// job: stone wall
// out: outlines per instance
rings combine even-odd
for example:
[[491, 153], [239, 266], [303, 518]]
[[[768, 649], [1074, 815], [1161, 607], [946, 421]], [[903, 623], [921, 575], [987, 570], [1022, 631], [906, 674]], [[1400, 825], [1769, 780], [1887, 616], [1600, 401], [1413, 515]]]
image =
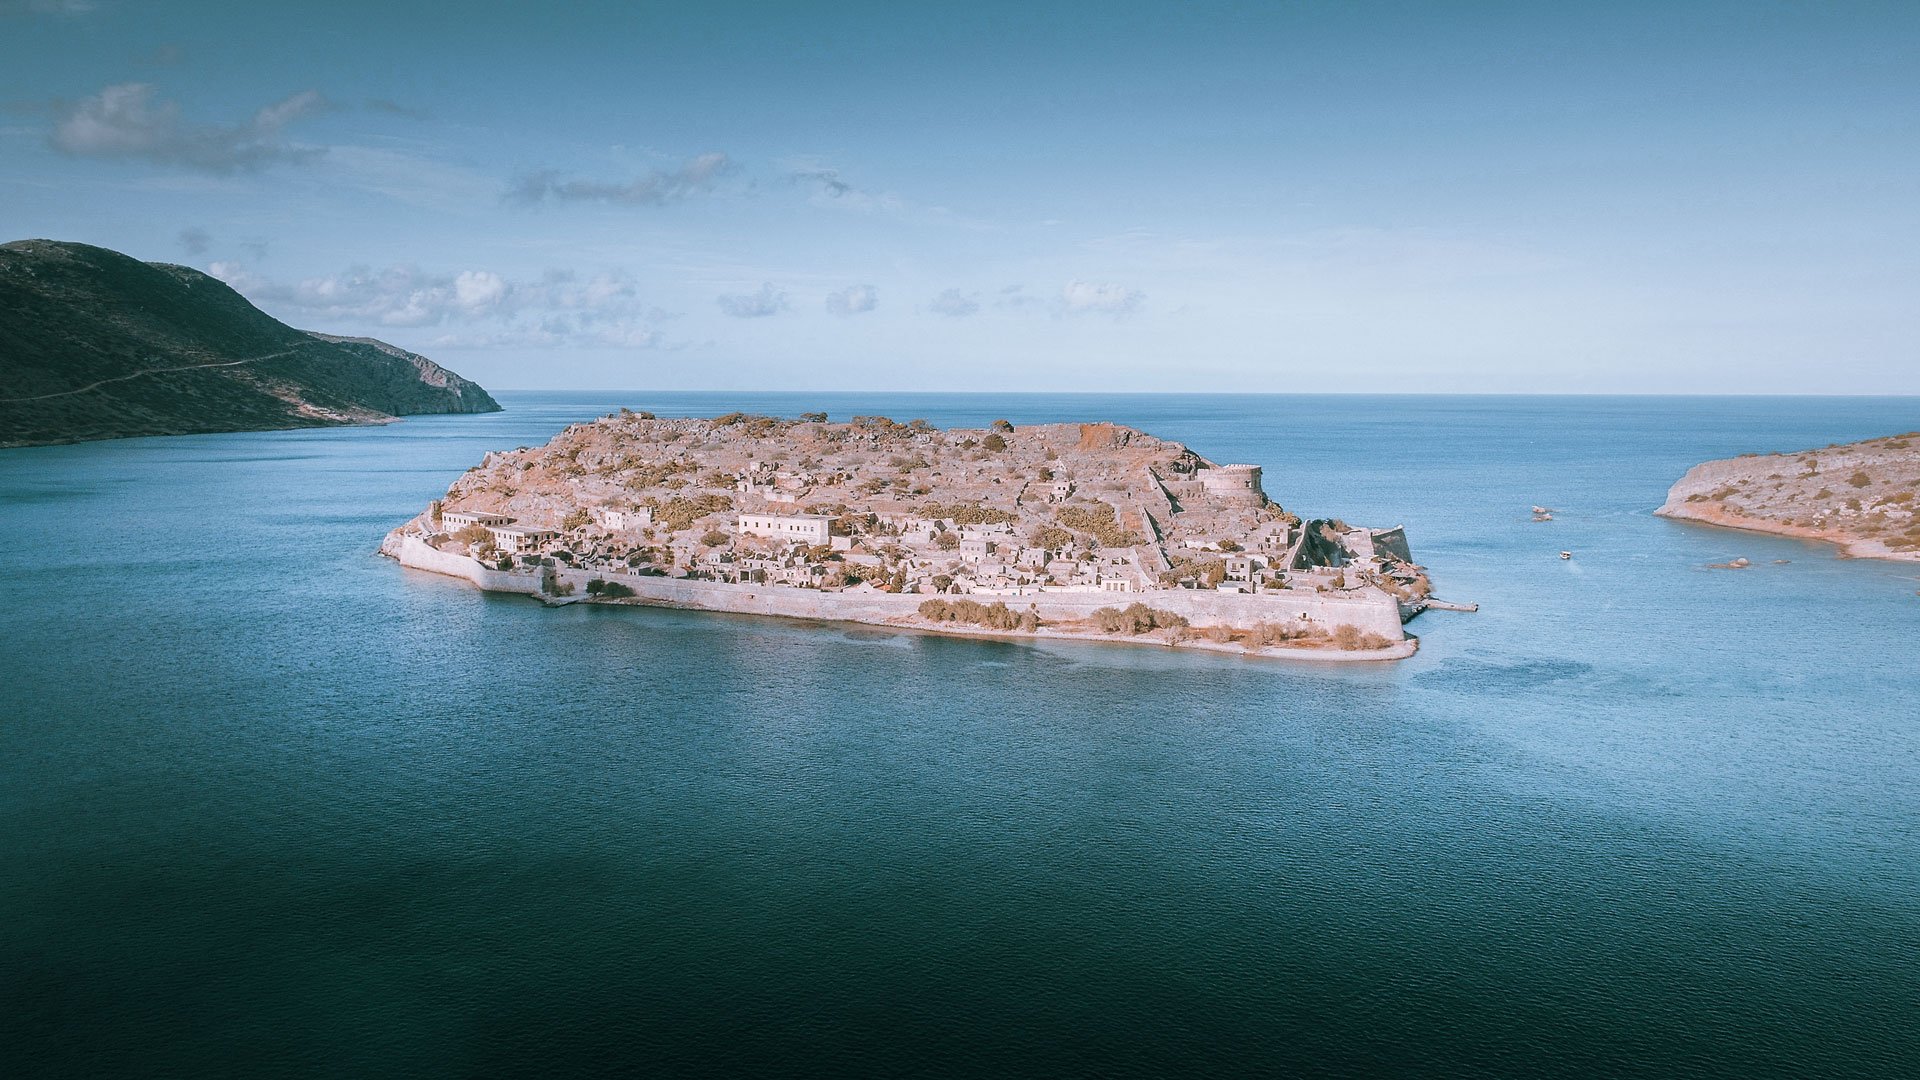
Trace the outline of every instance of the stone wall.
[[[1197, 627], [1220, 625], [1245, 627], [1260, 622], [1314, 625], [1329, 630], [1344, 624], [1397, 641], [1404, 637], [1399, 604], [1389, 595], [1372, 591], [1340, 596], [1278, 593], [1243, 594], [1195, 590], [1170, 590], [1139, 594], [1087, 592], [1048, 592], [1006, 596], [975, 594], [967, 598], [983, 603], [1001, 601], [1018, 611], [1034, 605], [1043, 621], [1058, 622], [1087, 618], [1095, 609], [1135, 602], [1180, 614]], [[828, 620], [887, 623], [913, 616], [928, 595], [825, 591], [777, 586], [724, 583], [565, 568], [554, 572], [556, 582], [573, 585], [572, 597], [585, 598], [587, 583], [595, 578], [622, 583], [635, 591], [635, 602], [708, 610]], [[405, 537], [389, 551], [404, 565], [462, 578], [486, 590], [534, 595], [541, 594], [539, 574], [492, 571], [468, 557], [439, 551], [415, 537]]]
[[469, 556], [441, 551], [433, 547], [417, 536], [404, 536], [396, 544], [390, 539], [382, 548], [383, 553], [392, 555], [405, 566], [464, 579], [487, 591], [539, 595], [541, 578], [537, 572], [504, 572], [489, 568]]

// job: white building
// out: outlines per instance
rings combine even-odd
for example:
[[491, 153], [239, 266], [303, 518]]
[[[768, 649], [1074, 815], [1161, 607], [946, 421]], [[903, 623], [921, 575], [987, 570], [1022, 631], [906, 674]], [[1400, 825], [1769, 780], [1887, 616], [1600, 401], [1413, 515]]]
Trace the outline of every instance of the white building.
[[469, 527], [477, 525], [487, 527], [510, 524], [514, 519], [506, 515], [466, 511], [444, 511], [441, 516], [442, 528], [449, 533], [455, 533]]
[[809, 514], [785, 515], [761, 514], [740, 514], [738, 520], [738, 530], [742, 536], [756, 536], [820, 545], [829, 544], [831, 517], [827, 515]]
[[621, 509], [605, 506], [589, 508], [588, 514], [595, 523], [610, 530], [619, 531], [641, 528], [653, 524], [653, 508], [643, 506], [630, 509]]
[[487, 530], [497, 548], [503, 552], [515, 553], [533, 548], [557, 535], [555, 530], [513, 524], [487, 525]]

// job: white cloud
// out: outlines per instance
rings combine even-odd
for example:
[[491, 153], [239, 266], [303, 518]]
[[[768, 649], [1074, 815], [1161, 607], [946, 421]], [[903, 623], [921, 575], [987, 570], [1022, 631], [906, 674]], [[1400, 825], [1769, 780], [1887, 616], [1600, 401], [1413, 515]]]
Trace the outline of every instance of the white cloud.
[[1110, 283], [1096, 283], [1073, 279], [1063, 286], [1061, 299], [1062, 309], [1069, 314], [1090, 313], [1105, 314], [1117, 317], [1137, 311], [1145, 300], [1145, 293]]
[[738, 318], [755, 318], [772, 316], [786, 309], [788, 305], [786, 294], [769, 283], [764, 283], [755, 293], [722, 295], [717, 298], [717, 305], [724, 314]]
[[273, 163], [307, 161], [324, 153], [324, 148], [293, 145], [284, 139], [282, 130], [297, 120], [333, 107], [318, 91], [307, 90], [260, 108], [249, 121], [235, 124], [193, 124], [183, 121], [178, 103], [156, 98], [156, 87], [143, 82], [112, 85], [76, 103], [59, 103], [49, 141], [55, 149], [70, 156], [143, 160], [220, 174], [251, 170]]
[[872, 311], [877, 305], [878, 294], [874, 286], [867, 284], [857, 284], [828, 295], [825, 302], [826, 310], [836, 315], [847, 316]]
[[487, 271], [463, 271], [454, 279], [454, 295], [458, 305], [470, 312], [483, 313], [498, 307], [507, 297], [509, 290], [507, 282], [497, 274]]
[[246, 292], [249, 287], [261, 284], [259, 280], [249, 275], [241, 265], [227, 261], [214, 261], [207, 266], [207, 273], [225, 283], [237, 291]]
[[959, 318], [971, 316], [979, 311], [981, 306], [977, 296], [964, 293], [956, 288], [949, 288], [932, 299], [929, 303], [929, 308], [937, 313], [951, 317]]
[[658, 325], [675, 316], [640, 302], [633, 281], [618, 272], [603, 272], [583, 281], [569, 271], [552, 271], [537, 280], [516, 282], [490, 270], [478, 269], [435, 275], [407, 265], [377, 270], [362, 267], [288, 284], [261, 278], [235, 262], [214, 262], [207, 270], [266, 309], [296, 324], [325, 329], [446, 327], [431, 343], [466, 347], [589, 346], [652, 348], [663, 342]]
[[565, 178], [556, 170], [542, 170], [524, 174], [513, 181], [506, 194], [509, 201], [532, 205], [550, 199], [557, 202], [582, 201], [629, 205], [662, 205], [712, 191], [720, 178], [734, 171], [738, 167], [724, 152], [709, 152], [690, 159], [675, 169], [651, 171], [626, 182], [606, 182]]

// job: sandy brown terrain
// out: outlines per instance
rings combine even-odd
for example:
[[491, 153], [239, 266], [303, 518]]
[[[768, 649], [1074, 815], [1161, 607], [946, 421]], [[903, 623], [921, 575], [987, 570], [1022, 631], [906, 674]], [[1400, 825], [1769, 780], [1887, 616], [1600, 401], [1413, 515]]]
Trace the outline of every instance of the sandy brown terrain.
[[1673, 486], [1658, 514], [1671, 518], [1833, 543], [1847, 556], [1920, 561], [1920, 521], [1915, 518], [1916, 501], [1920, 499], [1920, 432], [1792, 453], [1758, 454], [1707, 462], [1693, 468]]

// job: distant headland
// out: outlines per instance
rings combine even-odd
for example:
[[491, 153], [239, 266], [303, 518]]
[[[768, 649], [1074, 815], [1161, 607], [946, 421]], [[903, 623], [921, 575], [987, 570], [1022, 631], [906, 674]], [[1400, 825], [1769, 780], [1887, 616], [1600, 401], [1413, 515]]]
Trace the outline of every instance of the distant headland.
[[23, 240], [0, 245], [0, 447], [138, 436], [293, 428], [387, 422], [404, 414], [492, 412], [501, 408], [484, 389], [422, 356], [373, 339], [339, 337], [293, 329], [260, 311], [224, 283], [186, 266], [141, 261], [100, 247], [46, 240]]
[[1216, 464], [1180, 444], [1106, 422], [953, 429], [868, 415], [832, 423], [820, 412], [789, 419], [736, 413], [712, 419], [672, 419], [625, 411], [563, 430], [544, 447], [489, 454], [422, 513], [389, 534], [381, 550], [408, 566], [463, 578], [485, 589], [528, 594], [552, 603], [634, 603], [877, 624], [943, 633], [1067, 637], [1339, 659], [1392, 659], [1413, 653], [1403, 623], [1437, 601], [1400, 528], [1365, 528], [1330, 519], [1304, 520], [1269, 499], [1256, 464]]
[[1916, 502], [1920, 500], [1920, 432], [1790, 453], [1754, 454], [1706, 462], [1691, 469], [1672, 487], [1658, 515], [1707, 524], [1834, 543], [1849, 557], [1920, 560], [1920, 518], [1916, 518]]

